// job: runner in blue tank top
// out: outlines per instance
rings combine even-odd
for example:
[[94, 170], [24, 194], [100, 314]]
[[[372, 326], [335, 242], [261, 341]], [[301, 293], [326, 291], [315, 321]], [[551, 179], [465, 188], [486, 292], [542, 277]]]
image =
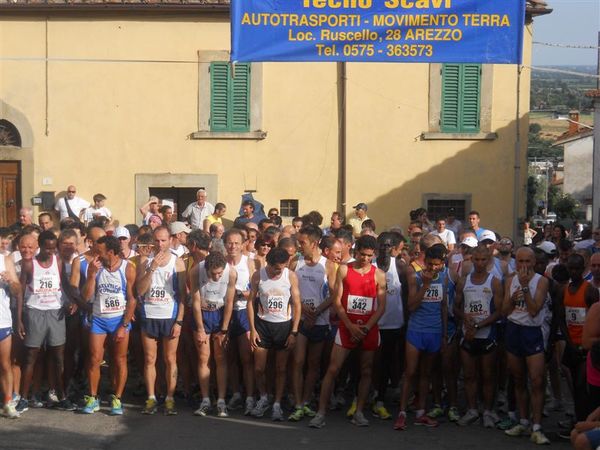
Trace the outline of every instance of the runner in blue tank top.
[[[406, 426], [406, 409], [411, 388], [415, 380], [415, 376], [419, 372], [419, 391], [415, 425], [424, 425], [430, 427], [436, 427], [438, 423], [426, 415], [424, 410], [431, 379], [431, 369], [436, 355], [447, 340], [447, 270], [445, 266], [445, 261], [447, 250], [443, 244], [437, 243], [425, 250], [425, 267], [415, 267], [414, 262], [408, 273], [409, 294], [408, 307], [410, 312], [406, 342], [406, 363], [399, 416], [394, 425], [395, 429], [404, 430]], [[424, 249], [425, 237], [420, 244]]]

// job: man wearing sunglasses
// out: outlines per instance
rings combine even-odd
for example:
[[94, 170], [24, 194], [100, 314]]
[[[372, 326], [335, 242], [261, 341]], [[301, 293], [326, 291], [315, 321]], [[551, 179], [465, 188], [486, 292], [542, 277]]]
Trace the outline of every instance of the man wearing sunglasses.
[[60, 220], [70, 217], [76, 220], [79, 220], [79, 215], [81, 211], [91, 206], [90, 203], [83, 199], [76, 196], [76, 186], [70, 185], [67, 189], [66, 196], [61, 198], [56, 202], [55, 209], [60, 214]]

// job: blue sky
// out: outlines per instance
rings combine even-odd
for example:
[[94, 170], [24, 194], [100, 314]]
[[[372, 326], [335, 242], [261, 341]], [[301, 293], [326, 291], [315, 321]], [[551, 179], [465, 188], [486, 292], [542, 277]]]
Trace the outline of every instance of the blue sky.
[[[538, 17], [534, 22], [534, 41], [579, 45], [597, 45], [600, 26], [600, 0], [545, 0], [554, 11], [550, 15]], [[567, 49], [534, 45], [533, 50], [533, 65], [596, 65], [597, 57], [597, 50]]]

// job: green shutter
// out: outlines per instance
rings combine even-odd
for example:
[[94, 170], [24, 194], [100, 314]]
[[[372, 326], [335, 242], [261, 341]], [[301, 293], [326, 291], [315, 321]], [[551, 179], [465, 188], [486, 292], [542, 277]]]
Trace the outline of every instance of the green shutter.
[[459, 132], [460, 88], [460, 65], [456, 64], [444, 64], [442, 71], [442, 100], [441, 123], [441, 132]]
[[479, 132], [480, 105], [480, 82], [481, 66], [476, 64], [467, 64], [463, 66], [462, 80], [461, 113], [461, 131], [466, 132]]
[[231, 123], [230, 127], [231, 131], [242, 132], [249, 131], [250, 123], [250, 65], [247, 63], [241, 63], [233, 66], [233, 77], [231, 81], [232, 86], [230, 99]]
[[211, 95], [210, 124], [211, 131], [223, 131], [242, 132], [249, 131], [250, 125], [250, 64], [236, 64], [234, 68], [227, 62], [212, 62], [210, 66]]
[[480, 102], [481, 66], [477, 64], [444, 64], [442, 71], [442, 102], [440, 128], [442, 132], [458, 132], [473, 133], [479, 131]]

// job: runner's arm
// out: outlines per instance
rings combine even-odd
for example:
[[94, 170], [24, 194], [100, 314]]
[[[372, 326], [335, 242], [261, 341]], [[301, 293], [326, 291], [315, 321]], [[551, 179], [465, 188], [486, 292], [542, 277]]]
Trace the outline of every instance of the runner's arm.
[[185, 263], [181, 258], [177, 258], [175, 263], [175, 267], [177, 278], [177, 286], [176, 288], [178, 292], [178, 312], [177, 316], [176, 321], [182, 321], [184, 317], [185, 309], [185, 301], [187, 293], [186, 286], [186, 278]]
[[237, 273], [234, 267], [230, 266], [229, 277], [226, 293], [222, 326], [222, 331], [228, 330], [232, 314], [235, 295], [235, 286], [237, 279]]
[[366, 326], [367, 326], [370, 331], [374, 326], [376, 326], [381, 316], [385, 313], [387, 297], [387, 286], [385, 274], [381, 269], [376, 269], [375, 274], [375, 278], [377, 293], [377, 308], [375, 312], [367, 322]]
[[258, 293], [258, 284], [260, 280], [260, 272], [256, 272], [251, 276], [250, 291], [248, 296], [247, 307], [247, 314], [250, 330], [256, 333], [254, 317], [255, 319], [255, 300]]
[[127, 298], [127, 303], [125, 312], [123, 318], [123, 323], [130, 323], [134, 316], [137, 300], [134, 294], [134, 288], [135, 284], [136, 272], [134, 267], [132, 263], [128, 263], [125, 270], [126, 280], [127, 282], [126, 286]]
[[502, 283], [498, 278], [494, 277], [492, 279], [492, 290], [493, 296], [494, 312], [491, 314], [484, 320], [478, 323], [478, 327], [485, 327], [489, 325], [493, 325], [501, 316], [501, 309], [503, 294]]
[[204, 329], [202, 317], [201, 304], [200, 290], [199, 281], [199, 265], [195, 265], [190, 272], [190, 294], [192, 301], [192, 307], [193, 317], [196, 323], [197, 328], [199, 331]]
[[297, 277], [295, 273], [290, 271], [289, 276], [291, 288], [290, 288], [292, 307], [293, 320], [292, 325], [292, 332], [298, 332], [299, 326], [301, 315], [301, 306], [300, 293], [298, 285], [298, 281]]

